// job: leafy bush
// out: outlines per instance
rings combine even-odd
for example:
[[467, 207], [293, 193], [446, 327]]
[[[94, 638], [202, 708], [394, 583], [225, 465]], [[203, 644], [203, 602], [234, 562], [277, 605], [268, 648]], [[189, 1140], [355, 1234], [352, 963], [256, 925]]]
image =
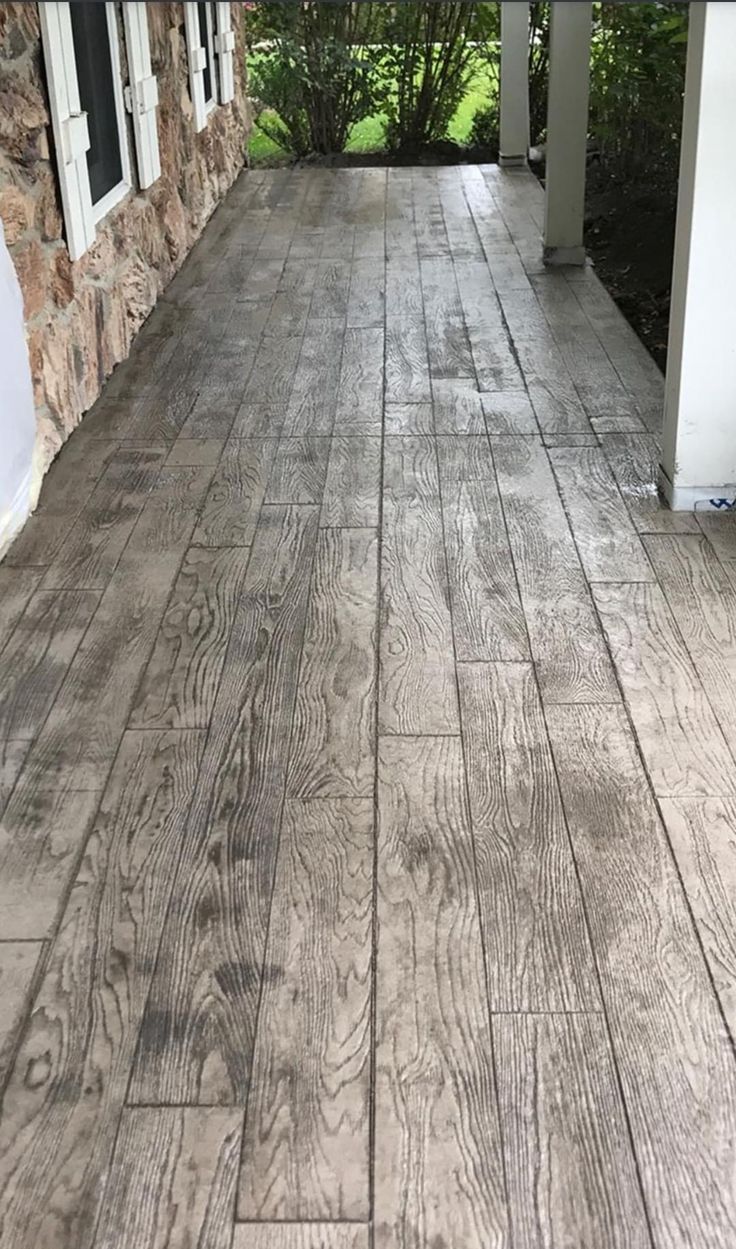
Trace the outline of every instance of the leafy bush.
[[497, 27], [499, 6], [465, 0], [427, 0], [423, 3], [401, 3], [391, 6], [385, 17], [383, 50], [379, 61], [381, 73], [378, 101], [388, 117], [387, 138], [389, 148], [397, 152], [412, 151], [446, 137], [449, 124], [466, 91], [476, 52], [476, 41], [488, 39]]
[[497, 104], [493, 104], [478, 110], [474, 115], [469, 138], [470, 147], [488, 149], [490, 159], [496, 160], [498, 156], [500, 139], [499, 122], [499, 110]]
[[677, 181], [687, 38], [688, 16], [686, 5], [669, 3], [620, 5], [608, 3], [596, 6], [591, 72], [590, 129], [598, 142], [602, 164], [607, 173], [623, 181], [645, 178], [648, 182], [657, 181], [674, 189]]
[[301, 3], [263, 4], [253, 32], [265, 42], [251, 62], [251, 89], [264, 106], [277, 112], [283, 125], [261, 114], [257, 124], [274, 140], [300, 157], [310, 151], [323, 154], [342, 151], [353, 124], [373, 111], [375, 67], [373, 57], [375, 28], [380, 5], [372, 3], [321, 3], [317, 0]]

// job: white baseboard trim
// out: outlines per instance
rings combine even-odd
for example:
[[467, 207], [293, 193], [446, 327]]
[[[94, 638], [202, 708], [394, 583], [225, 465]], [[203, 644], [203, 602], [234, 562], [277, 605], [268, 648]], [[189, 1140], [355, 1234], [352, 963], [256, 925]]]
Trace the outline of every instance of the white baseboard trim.
[[1, 560], [31, 513], [31, 487], [32, 471], [30, 468], [17, 489], [9, 508], [0, 515], [0, 560]]
[[507, 155], [499, 154], [498, 163], [500, 168], [518, 168], [527, 166], [527, 158], [525, 154], [521, 155]]
[[660, 465], [658, 477], [658, 487], [673, 511], [704, 511], [721, 512], [736, 511], [736, 483], [697, 487], [693, 486], [674, 486]]

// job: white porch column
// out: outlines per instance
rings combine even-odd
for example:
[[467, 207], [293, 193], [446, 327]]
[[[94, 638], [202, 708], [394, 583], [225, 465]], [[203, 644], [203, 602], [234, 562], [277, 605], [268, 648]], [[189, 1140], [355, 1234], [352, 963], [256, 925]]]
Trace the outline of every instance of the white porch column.
[[529, 146], [529, 95], [528, 72], [529, 40], [529, 2], [509, 2], [505, 0], [501, 4], [500, 128], [500, 145], [499, 164], [506, 167], [525, 165]]
[[544, 258], [548, 264], [584, 264], [583, 236], [592, 8], [592, 3], [556, 0], [551, 4], [550, 51], [546, 166]]
[[736, 495], [736, 171], [731, 155], [736, 114], [736, 2], [691, 3], [670, 320], [661, 485], [672, 508], [679, 510], [713, 506], [710, 500], [733, 500]]

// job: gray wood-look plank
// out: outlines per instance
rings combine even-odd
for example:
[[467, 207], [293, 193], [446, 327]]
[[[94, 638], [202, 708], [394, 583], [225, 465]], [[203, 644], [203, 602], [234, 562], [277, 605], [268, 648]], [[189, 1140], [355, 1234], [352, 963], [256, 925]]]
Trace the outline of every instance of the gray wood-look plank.
[[180, 827], [196, 783], [204, 734], [127, 733], [76, 876], [8, 1085], [0, 1127], [0, 1238], [9, 1245], [31, 1243], [63, 1249], [83, 1249], [91, 1244], [98, 1211], [108, 1203], [103, 1178], [107, 1172], [180, 847]]
[[152, 449], [147, 450], [123, 451], [109, 464], [47, 570], [42, 584], [44, 589], [105, 589], [155, 483], [166, 452]]
[[472, 843], [464, 797], [462, 755], [458, 738], [383, 738], [379, 746], [379, 819], [377, 853], [377, 914], [379, 929], [377, 957], [375, 1116], [374, 1237], [379, 1249], [416, 1249], [431, 1244], [508, 1245], [498, 1122], [479, 920], [475, 899]]
[[231, 1108], [131, 1108], [124, 1112], [108, 1183], [108, 1191], [93, 1249], [172, 1249], [191, 1246], [200, 1249], [230, 1249], [232, 1234], [232, 1213], [241, 1131], [241, 1115]]
[[331, 441], [320, 523], [324, 527], [377, 527], [379, 514], [382, 449], [380, 436], [355, 435], [350, 437], [334, 436]]
[[265, 964], [271, 971], [263, 987], [243, 1147], [237, 1217], [252, 1220], [367, 1220], [369, 1216], [369, 1107], [370, 1077], [373, 857], [373, 798], [287, 801], [284, 812]]
[[619, 693], [571, 533], [544, 449], [536, 439], [492, 438], [493, 453], [532, 651], [545, 703], [618, 701]]
[[552, 274], [540, 261], [543, 192], [529, 171], [485, 167], [248, 171], [239, 179], [45, 479], [38, 508], [0, 566], [0, 1078], [8, 1087], [0, 1118], [0, 1243], [19, 1249], [595, 1249], [724, 1249], [736, 1242], [736, 633], [736, 527], [732, 516], [671, 514], [655, 492], [664, 380], [591, 269]]
[[680, 535], [676, 537], [660, 536], [645, 536], [644, 544], [672, 613], [703, 686], [733, 754], [736, 750], [736, 585], [720, 563], [705, 537]]
[[39, 584], [43, 573], [41, 568], [29, 568], [13, 567], [4, 561], [0, 566], [0, 654], [8, 642], [30, 599]]
[[17, 740], [0, 739], [0, 815], [1, 817], [31, 745], [30, 741], [21, 739]]
[[586, 575], [590, 581], [654, 581], [654, 574], [641, 542], [632, 525], [617, 486], [600, 448], [559, 446], [548, 449], [548, 453]]
[[531, 402], [525, 390], [482, 393], [481, 398], [486, 428], [489, 435], [499, 434], [526, 435], [539, 434], [539, 429]]
[[307, 436], [303, 437], [285, 437], [279, 440], [273, 460], [264, 498], [265, 504], [320, 504], [322, 500], [330, 450], [330, 438]]
[[31, 1005], [34, 978], [43, 949], [42, 943], [31, 941], [12, 942], [0, 941], [0, 998], [2, 1005], [0, 1016], [0, 1081], [4, 1081], [8, 1070], [13, 1043], [20, 1030], [24, 1018]]
[[40, 731], [101, 597], [97, 592], [69, 590], [51, 591], [39, 590], [31, 599], [8, 642], [0, 654], [0, 739], [34, 739]]
[[318, 518], [315, 507], [264, 508], [231, 636], [193, 805], [182, 843], [182, 859], [141, 1032], [131, 1087], [132, 1101], [140, 1103], [246, 1103], [277, 845], [277, 830], [283, 801], [292, 716]]
[[379, 732], [388, 733], [457, 733], [459, 729], [447, 574], [436, 458], [432, 439], [420, 437], [386, 437], [384, 455], [383, 538], [381, 569], [381, 616]]
[[684, 798], [662, 800], [661, 808], [684, 886], [732, 1039], [736, 1042], [736, 804], [733, 800]]
[[732, 1183], [736, 1159], [736, 1065], [674, 865], [623, 709], [614, 707], [549, 707], [547, 720], [585, 899], [619, 1073], [655, 1243], [673, 1249], [685, 1244], [700, 1249], [730, 1244], [736, 1235], [736, 1189]]
[[232, 1249], [369, 1249], [370, 1231], [368, 1224], [350, 1223], [276, 1223], [264, 1223], [236, 1224]]
[[659, 586], [645, 584], [597, 585], [592, 590], [655, 793], [659, 796], [711, 795], [736, 795], [736, 764]]
[[573, 1249], [650, 1249], [651, 1242], [605, 1025], [601, 1017], [581, 1015], [530, 1015], [496, 1016], [493, 1021], [502, 1130], [509, 1188], [514, 1249], [533, 1249], [561, 1244]]
[[442, 509], [452, 612], [452, 624], [456, 656], [460, 660], [522, 660], [530, 657], [526, 625], [519, 598], [509, 544], [495, 478], [490, 474], [485, 479], [465, 481], [446, 480], [452, 472], [453, 439], [438, 439], [438, 450], [442, 491]]
[[433, 375], [432, 388], [434, 431], [437, 435], [452, 435], [457, 434], [480, 435], [486, 432], [480, 395], [474, 381], [464, 377], [445, 379]]
[[336, 319], [316, 320], [312, 312], [303, 338], [298, 364], [287, 408], [282, 433], [289, 436], [331, 435], [337, 407], [344, 332], [344, 322]]
[[209, 468], [163, 468], [71, 664], [64, 683], [27, 759], [26, 767], [16, 787], [16, 794], [29, 767], [34, 775], [46, 774], [49, 783], [55, 782], [77, 790], [102, 790], [130, 710], [140, 675], [151, 654], [158, 629], [213, 471]]
[[383, 328], [350, 328], [345, 333], [334, 427], [334, 435], [371, 434], [380, 434], [382, 427], [384, 336]]
[[362, 797], [372, 795], [374, 770], [378, 540], [372, 529], [322, 529], [317, 541], [294, 716], [293, 743], [289, 765], [287, 792], [290, 797]]
[[412, 402], [416, 403], [431, 402], [431, 392], [427, 343], [424, 322], [420, 317], [399, 316], [387, 315], [385, 355], [385, 397], [387, 402], [402, 403]]
[[488, 968], [490, 1005], [493, 1011], [597, 1010], [600, 1006], [590, 946], [540, 701], [530, 664], [458, 664], [460, 697], [471, 817], [476, 848], [479, 895]]
[[225, 447], [208, 491], [192, 540], [195, 545], [213, 547], [249, 546], [252, 542], [259, 511], [263, 501], [276, 447], [275, 439], [250, 440], [230, 438]]
[[232, 627], [246, 574], [249, 551], [238, 547], [222, 549], [191, 547], [186, 554], [157, 636], [155, 646], [140, 683], [128, 723], [132, 728], [205, 728], [209, 725]]

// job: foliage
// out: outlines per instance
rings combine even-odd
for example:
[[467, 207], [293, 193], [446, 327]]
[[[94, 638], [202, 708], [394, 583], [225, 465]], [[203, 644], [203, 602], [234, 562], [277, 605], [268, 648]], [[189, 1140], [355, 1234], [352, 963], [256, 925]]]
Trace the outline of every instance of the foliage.
[[251, 60], [251, 90], [261, 103], [278, 114], [278, 120], [262, 112], [257, 123], [269, 137], [299, 157], [311, 151], [324, 154], [343, 151], [352, 126], [373, 109], [375, 68], [373, 56], [376, 22], [381, 6], [370, 2], [347, 4], [321, 3], [317, 0], [307, 0], [303, 3], [275, 3], [260, 6], [257, 21], [250, 31], [251, 43], [256, 36], [266, 42]]
[[601, 161], [607, 173], [626, 183], [643, 178], [674, 190], [677, 180], [688, 21], [687, 5], [670, 3], [618, 4], [596, 4], [591, 71], [590, 128], [598, 143]]
[[469, 0], [426, 0], [422, 3], [401, 3], [387, 7], [379, 65], [380, 71], [378, 101], [388, 118], [387, 139], [389, 149], [400, 153], [419, 149], [447, 136], [449, 126], [467, 90], [477, 56], [476, 45], [493, 37], [498, 25], [498, 5], [473, 2]]
[[497, 159], [499, 148], [499, 112], [497, 103], [480, 109], [474, 114], [469, 140], [471, 147], [488, 149], [490, 159]]

